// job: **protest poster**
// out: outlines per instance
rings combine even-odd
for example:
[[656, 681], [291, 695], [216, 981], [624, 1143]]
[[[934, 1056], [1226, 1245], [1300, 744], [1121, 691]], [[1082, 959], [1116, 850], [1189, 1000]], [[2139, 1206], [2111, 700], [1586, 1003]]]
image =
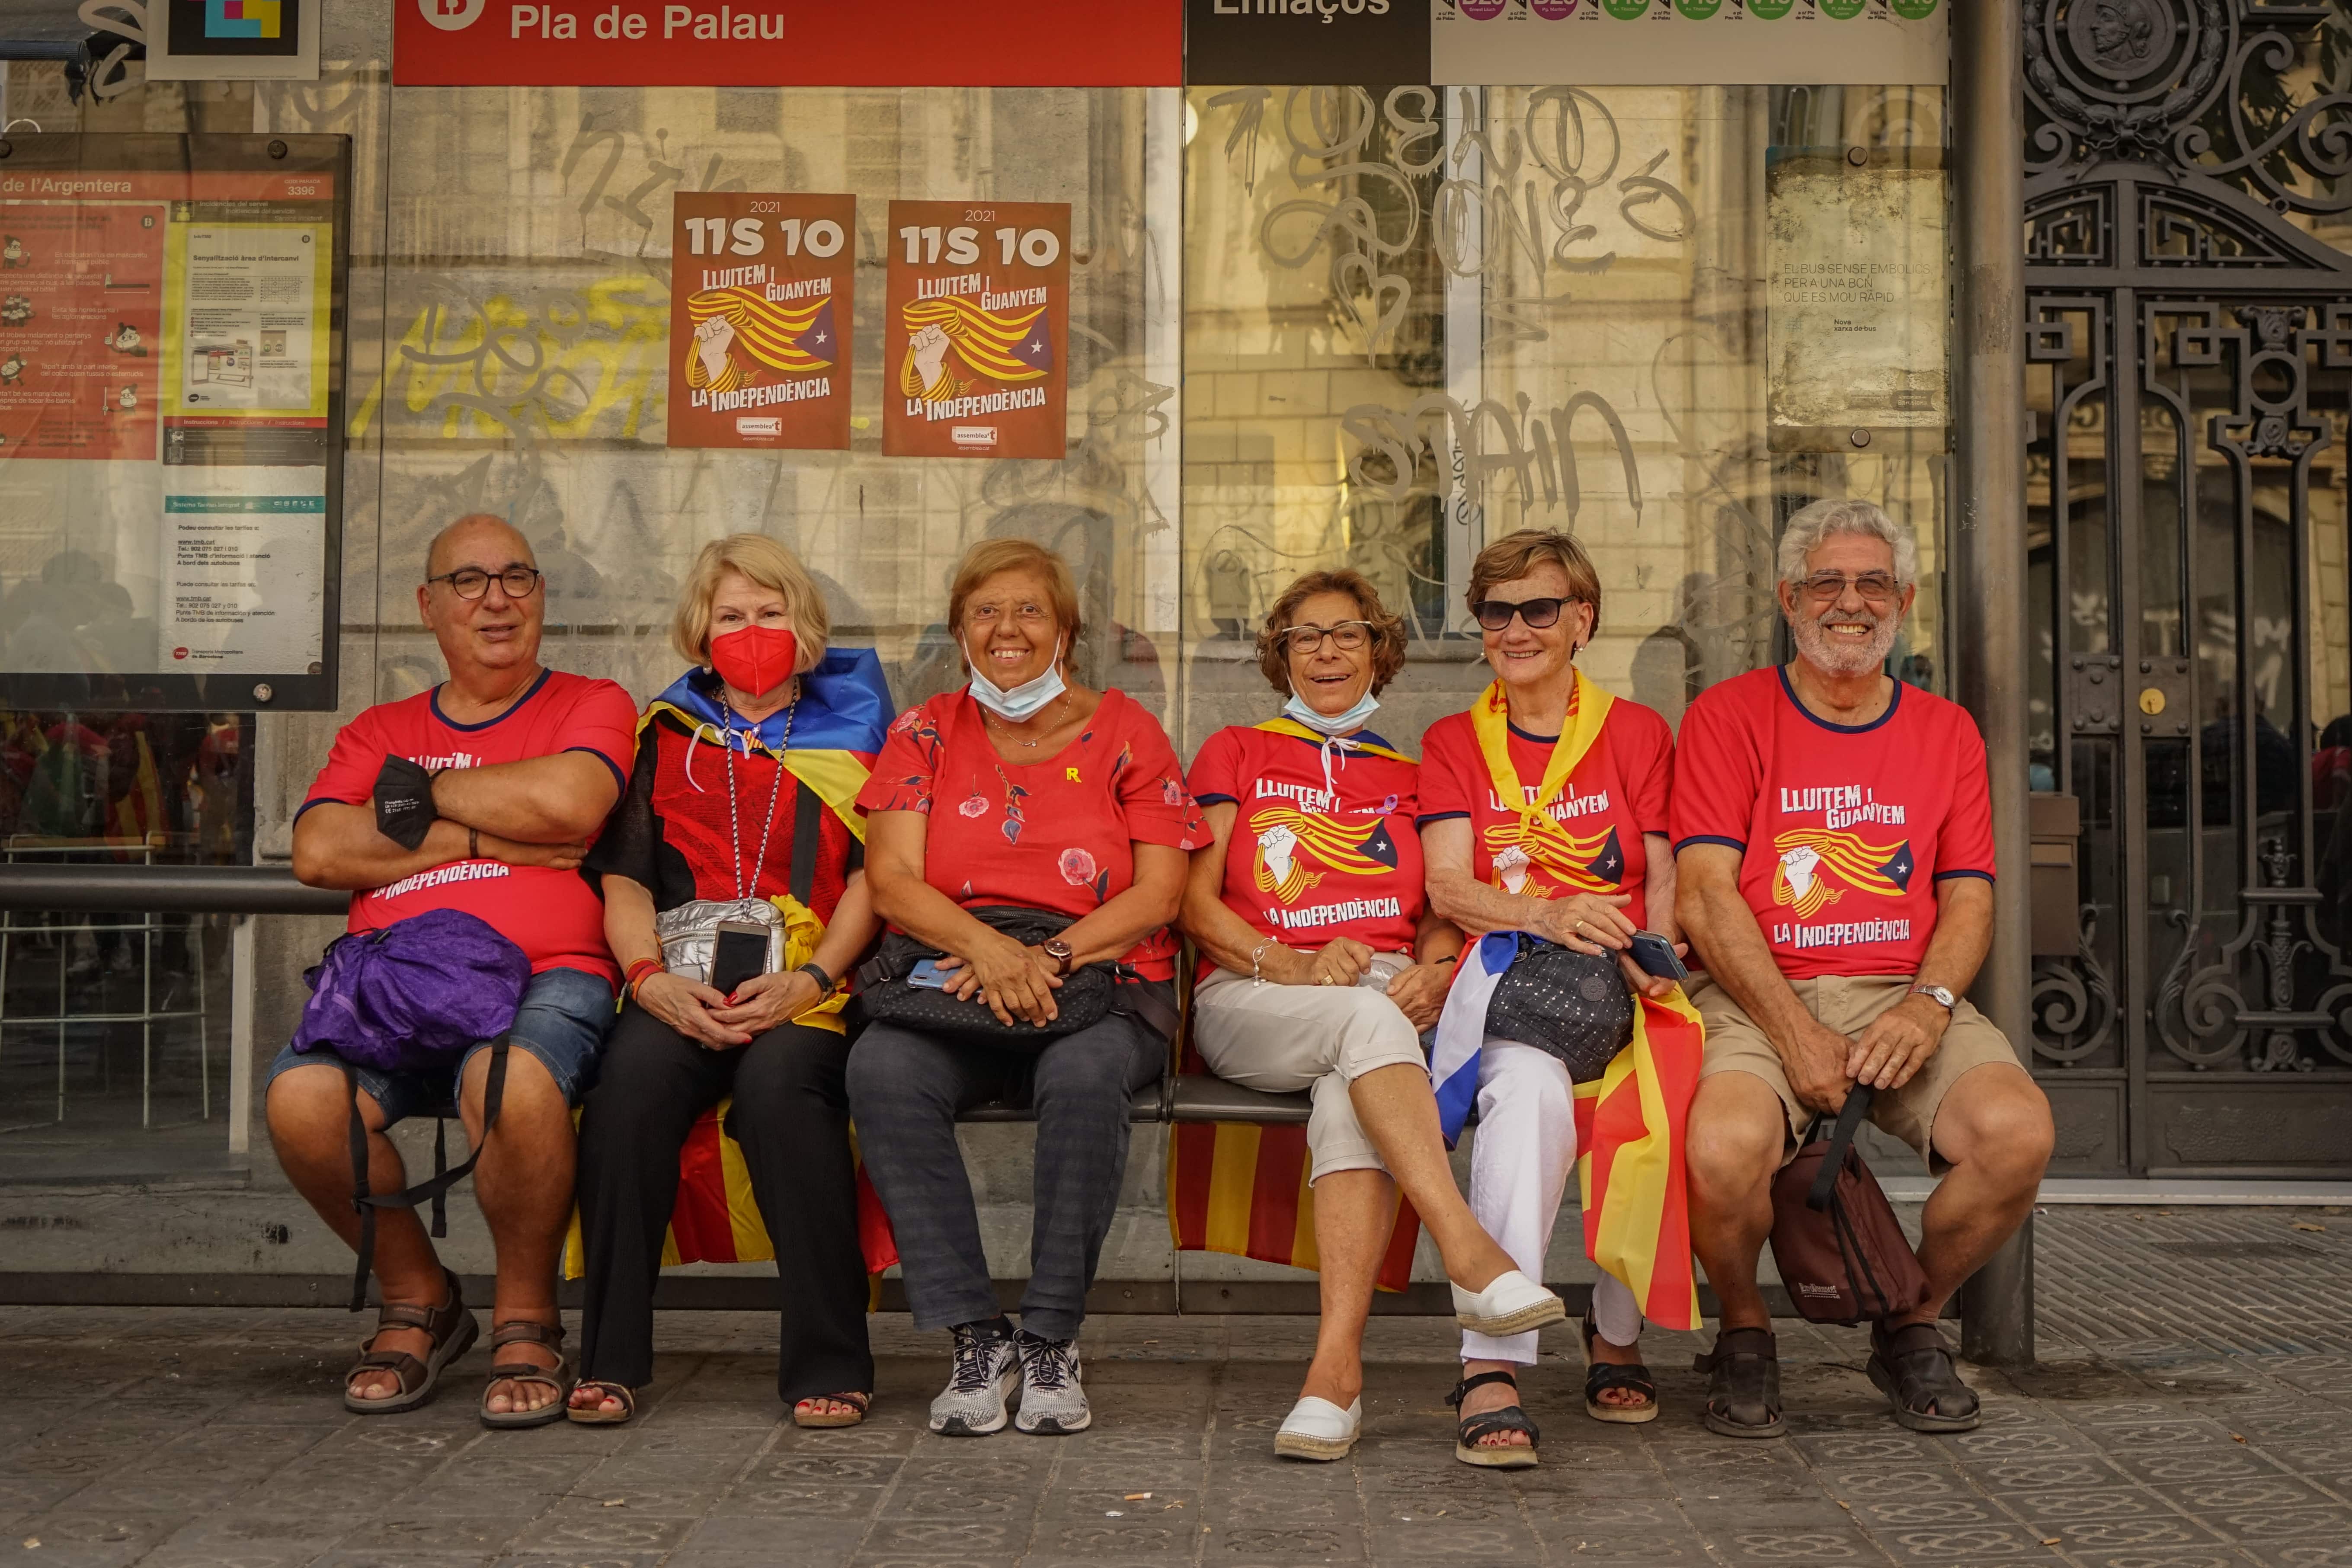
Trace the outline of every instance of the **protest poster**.
[[855, 198], [851, 195], [729, 192], [677, 193], [672, 226], [671, 377], [667, 437], [671, 447], [836, 450], [849, 447], [855, 258]]
[[887, 307], [883, 331], [885, 455], [1061, 458], [1066, 450], [1066, 391], [1069, 299], [1069, 205], [1064, 203], [894, 202], [889, 205]]

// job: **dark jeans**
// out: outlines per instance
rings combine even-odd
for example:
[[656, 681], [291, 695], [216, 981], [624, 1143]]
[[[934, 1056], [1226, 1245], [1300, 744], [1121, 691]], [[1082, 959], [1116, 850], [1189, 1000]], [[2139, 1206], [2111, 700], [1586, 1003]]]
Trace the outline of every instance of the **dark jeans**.
[[586, 1100], [579, 1130], [578, 1194], [585, 1252], [583, 1376], [638, 1388], [653, 1380], [652, 1295], [679, 1181], [678, 1154], [696, 1118], [732, 1090], [725, 1131], [740, 1144], [754, 1196], [776, 1253], [782, 1299], [778, 1392], [787, 1404], [814, 1395], [873, 1390], [876, 1378], [866, 1328], [868, 1285], [857, 1230], [856, 1186], [843, 1075], [851, 1047], [843, 1035], [799, 1025], [781, 1025], [738, 1049], [712, 1050], [692, 1043], [632, 1002], [624, 1011], [605, 1047], [599, 1080]]
[[891, 1217], [914, 1324], [926, 1331], [992, 1317], [999, 1311], [954, 1121], [961, 1110], [995, 1100], [1033, 1105], [1037, 1114], [1030, 1276], [1021, 1306], [1023, 1327], [1046, 1339], [1075, 1339], [1085, 1316], [1085, 1299], [1116, 1208], [1129, 1145], [1129, 1105], [1133, 1092], [1156, 1081], [1166, 1068], [1167, 1042], [1126, 1014], [1114, 1014], [1034, 1053], [953, 1044], [883, 1024], [870, 1025], [858, 1039], [848, 1068], [848, 1089], [867, 1170]]

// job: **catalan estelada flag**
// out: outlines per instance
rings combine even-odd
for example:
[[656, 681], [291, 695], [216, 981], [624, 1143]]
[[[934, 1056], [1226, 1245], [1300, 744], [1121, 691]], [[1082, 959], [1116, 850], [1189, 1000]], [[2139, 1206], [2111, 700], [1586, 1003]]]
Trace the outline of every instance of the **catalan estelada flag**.
[[[1313, 1270], [1320, 1268], [1314, 1223], [1306, 1126], [1295, 1124], [1180, 1124], [1171, 1129], [1166, 1175], [1167, 1205], [1172, 1244], [1178, 1251], [1213, 1251]], [[1416, 1212], [1402, 1199], [1375, 1283], [1382, 1291], [1402, 1291], [1408, 1286], [1420, 1227]], [[1201, 1073], [1205, 1068], [1188, 1043], [1181, 1070]]]
[[[904, 322], [910, 336], [935, 326], [946, 336], [950, 352], [978, 377], [1002, 384], [1017, 384], [1045, 377], [1054, 368], [1046, 305], [1018, 311], [992, 311], [960, 295], [915, 300], [901, 307]], [[942, 362], [939, 376], [928, 385], [917, 365], [914, 345], [911, 341], [901, 369], [901, 389], [906, 396], [937, 402], [961, 395], [969, 383], [958, 381]]]
[[[731, 1101], [724, 1100], [696, 1121], [680, 1152], [680, 1183], [661, 1256], [662, 1268], [698, 1262], [755, 1262], [773, 1259], [776, 1254], [757, 1206], [740, 1145], [724, 1132], [724, 1118]], [[899, 1260], [889, 1220], [860, 1160], [856, 1180], [858, 1233], [868, 1275], [877, 1275]], [[575, 1207], [566, 1238], [563, 1264], [564, 1278], [576, 1279], [584, 1274], [584, 1248], [580, 1217]]]
[[[640, 732], [658, 721], [692, 736], [692, 745], [756, 749], [776, 759], [802, 787], [813, 790], [862, 843], [866, 820], [855, 805], [895, 710], [878, 658], [874, 649], [835, 647], [803, 676], [797, 703], [748, 727], [723, 710], [716, 677], [705, 667], [691, 670], [655, 698], [640, 720]], [[663, 1268], [691, 1262], [757, 1262], [774, 1258], [774, 1250], [754, 1198], [740, 1145], [725, 1134], [723, 1118], [731, 1102], [724, 1100], [695, 1121], [680, 1152], [680, 1182], [661, 1259]], [[898, 1260], [889, 1221], [860, 1163], [856, 1178], [859, 1234], [869, 1274], [877, 1274]], [[785, 921], [785, 968], [796, 967], [813, 953], [825, 928], [818, 914], [787, 894], [773, 899]], [[841, 1033], [845, 989], [797, 1018], [796, 1022]], [[584, 1270], [584, 1246], [576, 1205], [565, 1242], [564, 1277], [578, 1278]]]
[[698, 389], [730, 392], [743, 384], [748, 374], [734, 359], [738, 348], [757, 363], [788, 374], [808, 374], [830, 367], [839, 356], [830, 294], [793, 305], [768, 300], [759, 287], [743, 286], [698, 291], [686, 302], [688, 318], [698, 327], [715, 318], [724, 319], [733, 329], [722, 370], [714, 376], [704, 363], [695, 342], [687, 346], [684, 369], [688, 384]]

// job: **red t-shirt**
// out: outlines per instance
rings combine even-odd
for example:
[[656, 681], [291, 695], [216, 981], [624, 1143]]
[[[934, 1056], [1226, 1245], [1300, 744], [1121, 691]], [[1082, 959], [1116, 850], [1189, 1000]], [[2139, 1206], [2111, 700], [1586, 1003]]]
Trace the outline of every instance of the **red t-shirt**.
[[[1401, 756], [1331, 748], [1330, 790], [1326, 785], [1322, 745], [1315, 739], [1238, 725], [1219, 731], [1203, 742], [1188, 773], [1200, 804], [1234, 804], [1239, 809], [1228, 846], [1223, 897], [1226, 906], [1260, 933], [1312, 949], [1346, 936], [1379, 951], [1411, 954], [1425, 903], [1423, 856], [1414, 825], [1419, 768]], [[1356, 739], [1394, 752], [1381, 737], [1364, 731]]]
[[1994, 878], [1995, 863], [1984, 745], [1974, 722], [1958, 704], [1898, 681], [1887, 713], [1868, 725], [1850, 727], [1825, 722], [1802, 709], [1778, 668], [1752, 671], [1709, 687], [1685, 712], [1680, 735], [1681, 764], [1671, 812], [1675, 848], [1693, 843], [1718, 843], [1742, 851], [1741, 889], [1785, 977], [1916, 974], [1938, 915], [1935, 883], [1952, 877]]
[[[1440, 720], [1424, 734], [1419, 823], [1467, 816], [1473, 827], [1473, 874], [1483, 881], [1510, 892], [1548, 899], [1580, 892], [1632, 895], [1622, 911], [1641, 928], [1648, 928], [1643, 892], [1647, 861], [1643, 834], [1666, 832], [1668, 802], [1675, 769], [1675, 739], [1659, 713], [1622, 698], [1614, 700], [1596, 738], [1545, 814], [1559, 826], [1558, 833], [1528, 841], [1521, 816], [1497, 798], [1467, 710]], [[1513, 726], [1508, 731], [1511, 760], [1528, 804], [1537, 800], [1556, 738], [1531, 735]]]
[[[1083, 917], [1133, 884], [1133, 844], [1140, 842], [1191, 851], [1210, 838], [1164, 731], [1150, 712], [1117, 689], [1109, 690], [1076, 740], [1034, 763], [1007, 763], [989, 740], [978, 705], [961, 688], [913, 708], [896, 721], [856, 804], [864, 812], [912, 811], [929, 815], [925, 856], [926, 881], [962, 906], [1013, 905]], [[1124, 959], [1150, 980], [1172, 978], [1177, 939], [1164, 927], [1145, 936]]]
[[[636, 711], [626, 691], [614, 682], [548, 669], [519, 701], [497, 718], [469, 726], [442, 717], [436, 689], [366, 710], [342, 727], [303, 807], [327, 801], [369, 806], [376, 777], [388, 755], [400, 755], [430, 769], [484, 767], [582, 750], [596, 756], [625, 785], [633, 760]], [[476, 915], [518, 944], [537, 973], [558, 968], [578, 969], [616, 982], [619, 972], [605, 944], [602, 900], [580, 871], [517, 866], [486, 858], [455, 860], [352, 897], [348, 930], [377, 930], [428, 910], [451, 908]]]

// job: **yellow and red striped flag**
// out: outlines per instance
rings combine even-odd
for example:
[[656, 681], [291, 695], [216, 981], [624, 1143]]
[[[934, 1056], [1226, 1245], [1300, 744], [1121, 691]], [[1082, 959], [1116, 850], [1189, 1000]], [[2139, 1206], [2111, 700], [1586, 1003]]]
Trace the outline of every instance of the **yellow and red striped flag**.
[[[680, 1152], [680, 1182], [660, 1260], [663, 1268], [698, 1262], [754, 1262], [774, 1259], [775, 1250], [752, 1194], [748, 1170], [740, 1145], [724, 1132], [724, 1118], [731, 1101], [724, 1100], [696, 1120]], [[877, 1275], [899, 1261], [890, 1222], [859, 1158], [856, 1178], [857, 1224], [868, 1275]], [[565, 1244], [563, 1271], [567, 1279], [584, 1274], [584, 1245], [579, 1214], [575, 1206]]]
[[1689, 1228], [1685, 1153], [1687, 1119], [1702, 1061], [1703, 1030], [1697, 1015], [1679, 988], [1663, 1001], [1637, 996], [1632, 1043], [1612, 1059], [1601, 1079], [1575, 1086], [1578, 1170], [1586, 1251], [1596, 1264], [1631, 1288], [1648, 1321], [1665, 1329], [1694, 1330], [1700, 1324]]
[[[1171, 1129], [1166, 1175], [1167, 1204], [1172, 1243], [1178, 1251], [1213, 1251], [1313, 1270], [1319, 1268], [1305, 1125], [1231, 1123], [1178, 1125]], [[1401, 1292], [1408, 1287], [1420, 1226], [1411, 1204], [1402, 1200], [1375, 1283], [1383, 1291]], [[1205, 1068], [1188, 1043], [1182, 1061], [1185, 1073], [1201, 1073]]]

